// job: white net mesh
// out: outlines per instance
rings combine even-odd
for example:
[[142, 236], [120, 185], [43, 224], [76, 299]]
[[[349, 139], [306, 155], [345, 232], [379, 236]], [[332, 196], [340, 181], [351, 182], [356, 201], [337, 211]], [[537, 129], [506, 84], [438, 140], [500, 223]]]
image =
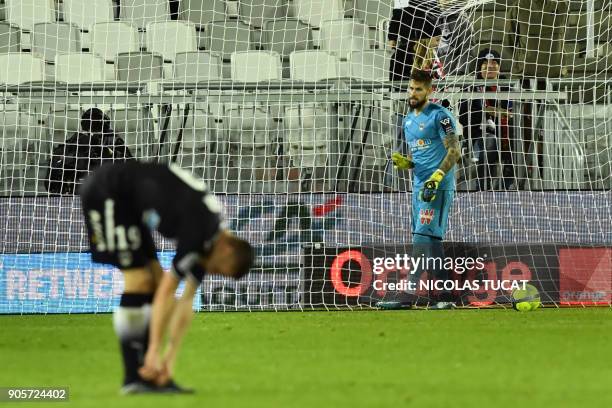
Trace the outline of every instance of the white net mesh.
[[[104, 161], [121, 161], [130, 156], [142, 161], [175, 162], [206, 182], [224, 204], [232, 229], [250, 240], [258, 250], [258, 267], [239, 283], [206, 277], [195, 306], [206, 310], [368, 307], [393, 293], [374, 287], [376, 279], [397, 280], [404, 272], [371, 273], [374, 259], [409, 252], [412, 186], [408, 172], [397, 172], [389, 161], [391, 152], [402, 149], [401, 120], [406, 111], [407, 78], [414, 67], [430, 70], [436, 77], [434, 98], [453, 112], [462, 135], [463, 157], [457, 168], [457, 193], [444, 241], [474, 244], [451, 251], [492, 256], [484, 276], [494, 280], [525, 278], [535, 284], [549, 305], [612, 303], [612, 174], [611, 94], [609, 79], [612, 33], [609, 1], [539, 0], [181, 0], [4, 0], [0, 14], [0, 92], [4, 93], [0, 114], [0, 313], [59, 312], [101, 312], [111, 310], [121, 289], [121, 277], [115, 270], [90, 263], [80, 203], [74, 194], [81, 177]], [[463, 305], [507, 304], [510, 290], [460, 292]], [[106, 133], [85, 132], [81, 118], [94, 107], [105, 114]], [[158, 238], [163, 264], [171, 260], [173, 243]]]

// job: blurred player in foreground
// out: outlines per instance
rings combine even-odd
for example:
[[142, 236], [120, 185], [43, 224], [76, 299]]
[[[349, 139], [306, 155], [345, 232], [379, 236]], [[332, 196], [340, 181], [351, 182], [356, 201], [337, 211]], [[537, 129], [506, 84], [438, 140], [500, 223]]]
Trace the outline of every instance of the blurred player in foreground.
[[[432, 80], [429, 73], [419, 70], [413, 70], [409, 86], [409, 97], [410, 111], [404, 118], [402, 126], [410, 153], [407, 157], [396, 151], [391, 155], [395, 167], [402, 170], [413, 169], [412, 227], [413, 257], [444, 258], [442, 242], [447, 229], [449, 212], [454, 198], [455, 188], [455, 165], [461, 156], [460, 144], [456, 130], [456, 124], [452, 114], [445, 108], [429, 101], [432, 91]], [[431, 308], [438, 309], [449, 309], [455, 306], [450, 292], [441, 292], [438, 297], [438, 302]], [[436, 279], [448, 280], [448, 272], [441, 267], [431, 271]], [[411, 276], [411, 280], [417, 284], [422, 271], [416, 271]], [[381, 301], [381, 307], [386, 306]]]
[[[125, 375], [122, 394], [153, 392], [192, 392], [178, 386], [172, 379], [175, 362], [183, 336], [191, 322], [193, 299], [205, 273], [220, 275], [239, 279], [248, 272], [253, 262], [253, 252], [250, 244], [230, 234], [225, 228], [221, 206], [207, 190], [206, 185], [178, 167], [147, 163], [131, 162], [102, 166], [87, 179], [81, 189], [82, 205], [87, 227], [93, 261], [119, 267], [124, 274], [124, 289], [120, 303], [113, 316], [114, 329], [120, 341]], [[157, 257], [151, 231], [156, 229], [163, 237], [176, 240], [176, 253], [169, 273], [164, 274]], [[181, 279], [185, 279], [184, 291], [180, 298], [175, 297], [177, 288]]]

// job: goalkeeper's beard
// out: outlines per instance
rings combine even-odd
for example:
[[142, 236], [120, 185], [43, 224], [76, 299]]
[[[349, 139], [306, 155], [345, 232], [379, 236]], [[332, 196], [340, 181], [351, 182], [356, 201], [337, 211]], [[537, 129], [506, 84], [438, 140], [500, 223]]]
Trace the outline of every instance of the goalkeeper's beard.
[[410, 98], [409, 100], [409, 104], [411, 109], [418, 109], [422, 108], [427, 101], [426, 99], [424, 100], [419, 100], [415, 98]]

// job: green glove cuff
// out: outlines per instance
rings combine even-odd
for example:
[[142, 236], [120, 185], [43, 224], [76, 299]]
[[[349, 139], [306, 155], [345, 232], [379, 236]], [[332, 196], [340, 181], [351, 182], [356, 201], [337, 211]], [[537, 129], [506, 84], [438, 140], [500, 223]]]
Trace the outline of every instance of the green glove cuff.
[[438, 169], [430, 176], [429, 180], [431, 180], [435, 181], [439, 183], [441, 182], [445, 175], [445, 172], [439, 169]]

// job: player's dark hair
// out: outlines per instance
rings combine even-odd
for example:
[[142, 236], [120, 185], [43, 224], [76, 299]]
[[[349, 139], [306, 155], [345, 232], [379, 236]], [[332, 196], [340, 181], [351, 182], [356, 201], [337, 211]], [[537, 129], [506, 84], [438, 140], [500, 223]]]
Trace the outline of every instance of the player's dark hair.
[[252, 267], [254, 263], [255, 254], [253, 249], [249, 242], [236, 237], [235, 237], [229, 241], [229, 245], [233, 248], [234, 254], [234, 264], [236, 268], [234, 278], [239, 279], [246, 275]]
[[90, 133], [100, 133], [108, 131], [110, 128], [110, 120], [100, 109], [96, 108], [91, 108], [84, 112], [81, 118], [81, 127], [83, 131]]
[[414, 69], [410, 75], [410, 79], [416, 82], [422, 83], [428, 87], [431, 87], [432, 83], [432, 78], [430, 73], [426, 71], [422, 70]]

